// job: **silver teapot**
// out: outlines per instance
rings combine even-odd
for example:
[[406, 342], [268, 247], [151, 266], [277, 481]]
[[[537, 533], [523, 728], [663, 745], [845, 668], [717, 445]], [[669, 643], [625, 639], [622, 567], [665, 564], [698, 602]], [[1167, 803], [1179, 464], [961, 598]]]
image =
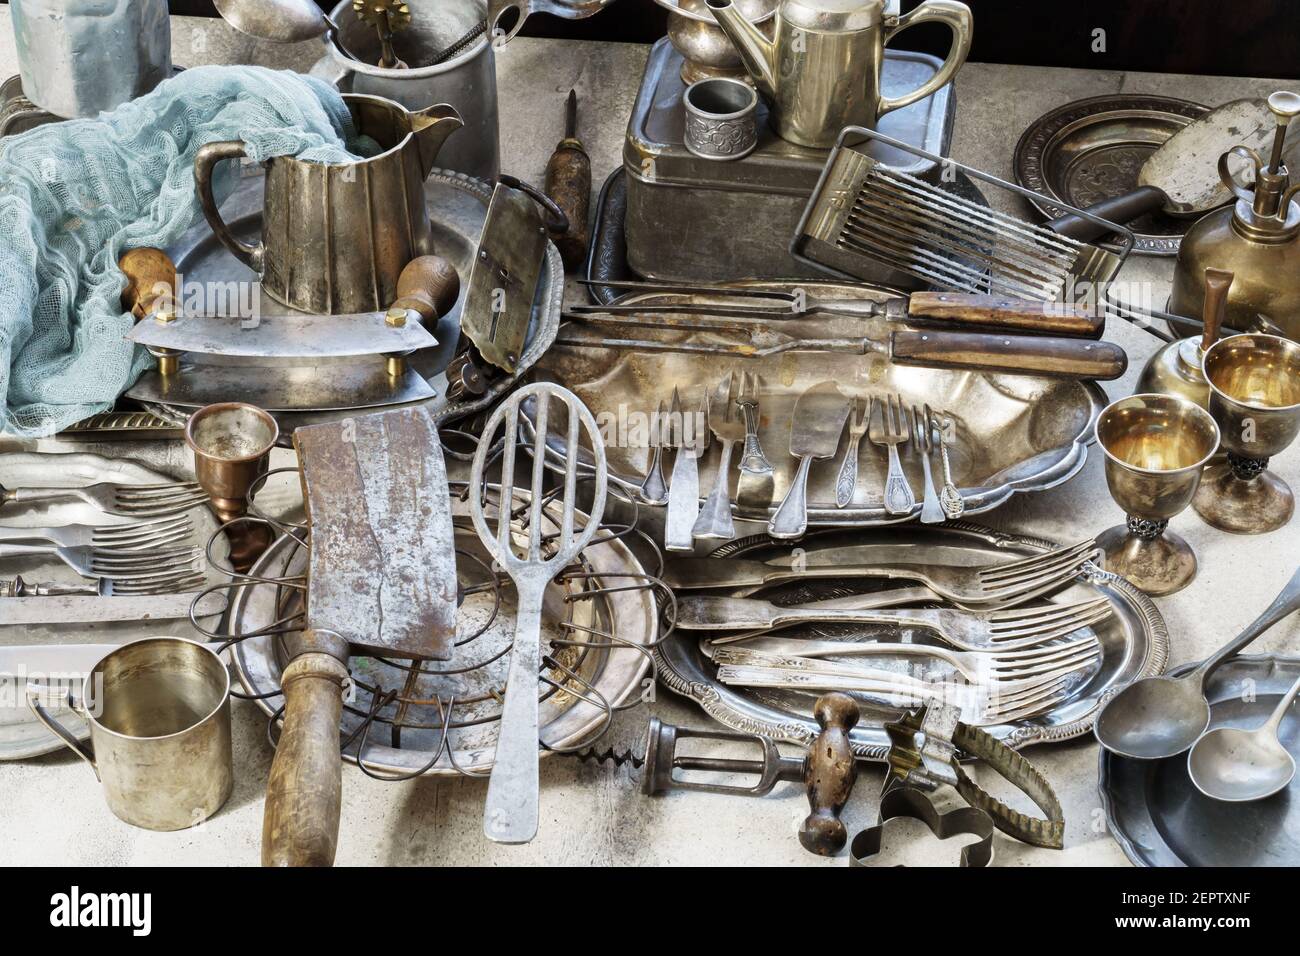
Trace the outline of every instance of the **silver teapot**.
[[[853, 125], [874, 128], [880, 116], [924, 98], [948, 83], [967, 59], [973, 32], [971, 9], [956, 0], [929, 0], [900, 17], [887, 13], [885, 0], [782, 0], [776, 14], [774, 40], [770, 40], [738, 11], [732, 0], [707, 0], [708, 9], [737, 48], [756, 87], [771, 103], [770, 123], [781, 138], [806, 147], [831, 148], [843, 127]], [[901, 96], [888, 98], [881, 93], [881, 74], [885, 45], [904, 29], [922, 22], [942, 22], [952, 30], [953, 42], [944, 64], [925, 84]]]

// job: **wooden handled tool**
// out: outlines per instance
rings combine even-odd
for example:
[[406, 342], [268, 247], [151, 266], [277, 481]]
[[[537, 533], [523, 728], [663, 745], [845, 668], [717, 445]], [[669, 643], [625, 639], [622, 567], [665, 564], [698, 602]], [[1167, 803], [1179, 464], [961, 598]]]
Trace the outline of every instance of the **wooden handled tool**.
[[451, 657], [455, 626], [457, 587], [453, 532], [445, 466], [437, 429], [423, 406], [300, 428], [294, 434], [310, 528], [310, 558], [307, 603], [308, 631], [285, 639], [294, 656], [282, 677], [286, 714], [265, 797], [262, 864], [272, 866], [331, 865], [337, 844], [341, 790], [339, 722], [351, 651], [400, 658], [447, 660]]
[[458, 299], [460, 291], [460, 280], [458, 274], [449, 261], [437, 255], [428, 255], [415, 258], [405, 266], [399, 276], [396, 288], [397, 297], [390, 309], [410, 309], [419, 313], [426, 326], [449, 312]]
[[817, 699], [814, 708], [814, 716], [821, 730], [810, 747], [805, 761], [804, 782], [811, 811], [799, 828], [799, 839], [802, 846], [811, 852], [826, 856], [835, 855], [847, 842], [847, 830], [839, 816], [850, 797], [856, 778], [856, 760], [850, 744], [849, 733], [859, 720], [860, 712], [857, 703], [846, 694], [832, 692]]
[[576, 133], [577, 119], [577, 99], [575, 90], [571, 90], [567, 99], [565, 134], [547, 163], [544, 186], [545, 194], [567, 215], [568, 229], [562, 233], [549, 229], [550, 238], [555, 242], [567, 269], [577, 268], [585, 260], [589, 239], [588, 218], [591, 188], [590, 159]]
[[1124, 349], [1112, 343], [1073, 339], [1000, 335], [989, 333], [936, 333], [916, 331], [891, 332], [891, 357], [897, 364], [936, 368], [964, 369], [1003, 373], [1068, 378], [1111, 380], [1121, 377], [1127, 369], [1128, 359]]
[[175, 266], [164, 251], [151, 247], [142, 247], [125, 252], [118, 261], [119, 269], [126, 275], [127, 283], [121, 294], [121, 304], [123, 309], [131, 312], [138, 321], [155, 311], [160, 299], [167, 300], [168, 304], [174, 302], [178, 278]]

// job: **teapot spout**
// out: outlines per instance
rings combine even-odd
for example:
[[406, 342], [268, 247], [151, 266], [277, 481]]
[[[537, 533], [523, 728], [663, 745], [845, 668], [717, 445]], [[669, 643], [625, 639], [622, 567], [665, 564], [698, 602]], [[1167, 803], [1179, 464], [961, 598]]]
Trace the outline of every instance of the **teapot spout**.
[[464, 124], [456, 109], [447, 104], [437, 104], [412, 113], [412, 132], [417, 141], [419, 162], [422, 178], [427, 177], [436, 164], [437, 156], [449, 135], [461, 128]]
[[754, 80], [756, 88], [770, 99], [776, 97], [776, 44], [765, 37], [759, 29], [738, 11], [731, 0], [706, 0], [706, 4], [721, 28], [736, 47], [746, 69]]

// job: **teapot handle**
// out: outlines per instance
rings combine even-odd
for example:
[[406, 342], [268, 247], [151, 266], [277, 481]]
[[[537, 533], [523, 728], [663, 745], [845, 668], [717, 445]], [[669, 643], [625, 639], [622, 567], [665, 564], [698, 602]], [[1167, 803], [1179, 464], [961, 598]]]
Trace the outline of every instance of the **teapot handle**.
[[245, 145], [240, 141], [221, 141], [206, 144], [196, 152], [194, 168], [196, 193], [201, 205], [204, 216], [217, 239], [239, 260], [259, 274], [263, 271], [264, 245], [260, 242], [254, 245], [244, 242], [233, 234], [221, 216], [213, 193], [212, 178], [216, 163], [226, 159], [242, 158], [247, 155]]
[[923, 22], [940, 22], [948, 26], [953, 35], [953, 41], [947, 58], [936, 73], [923, 85], [901, 96], [892, 98], [880, 97], [877, 112], [878, 116], [911, 104], [933, 93], [949, 82], [965, 62], [971, 45], [973, 33], [973, 21], [970, 8], [957, 0], [927, 0], [918, 7], [906, 14], [896, 18], [885, 18], [883, 37], [886, 44], [905, 29]]

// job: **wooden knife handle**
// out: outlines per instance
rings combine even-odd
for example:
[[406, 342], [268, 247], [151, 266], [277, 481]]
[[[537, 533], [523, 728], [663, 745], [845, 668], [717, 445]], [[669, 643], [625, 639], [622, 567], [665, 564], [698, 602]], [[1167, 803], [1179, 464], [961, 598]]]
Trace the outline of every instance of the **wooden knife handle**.
[[989, 333], [954, 333], [926, 331], [896, 331], [891, 334], [891, 358], [900, 364], [934, 368], [978, 370], [1003, 373], [1067, 378], [1113, 380], [1122, 376], [1128, 367], [1127, 354], [1121, 347], [1112, 343], [1077, 339], [1006, 335]]
[[348, 680], [348, 669], [333, 655], [309, 651], [294, 658], [284, 670], [281, 680], [285, 701], [284, 724], [271, 769], [265, 800], [262, 842], [262, 862], [264, 866], [332, 866], [337, 846], [341, 806], [341, 764], [339, 728], [344, 688]]
[[909, 297], [908, 317], [948, 323], [1039, 334], [1099, 339], [1105, 327], [1105, 316], [1095, 308], [1069, 303], [1050, 303], [981, 294], [946, 292], [916, 292]]
[[178, 278], [176, 268], [168, 256], [160, 249], [148, 247], [142, 247], [125, 252], [118, 261], [119, 268], [127, 277], [127, 284], [121, 294], [121, 305], [123, 310], [132, 312], [138, 321], [153, 312], [159, 298], [169, 297], [174, 303]]
[[391, 307], [411, 309], [419, 313], [426, 326], [434, 322], [453, 308], [459, 296], [460, 284], [458, 273], [448, 260], [436, 255], [424, 255], [411, 260], [400, 273], [396, 287], [397, 297]]
[[811, 811], [800, 826], [799, 839], [805, 849], [823, 856], [834, 855], [846, 844], [848, 830], [838, 817], [849, 798], [856, 779], [856, 761], [850, 745], [849, 733], [859, 720], [860, 712], [857, 703], [847, 695], [833, 692], [819, 697], [814, 706], [814, 715], [821, 729], [809, 749], [805, 765], [805, 783]]

